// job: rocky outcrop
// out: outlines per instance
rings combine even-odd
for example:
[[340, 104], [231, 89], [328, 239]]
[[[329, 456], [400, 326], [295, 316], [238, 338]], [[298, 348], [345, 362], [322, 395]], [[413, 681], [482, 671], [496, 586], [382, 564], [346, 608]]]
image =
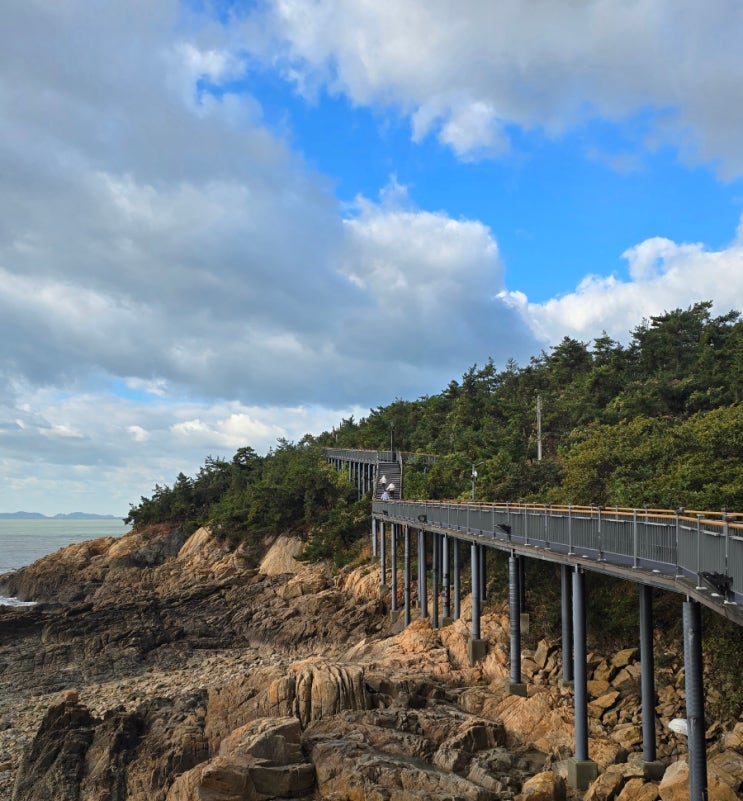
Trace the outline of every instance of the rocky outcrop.
[[302, 750], [300, 725], [296, 718], [272, 718], [258, 720], [232, 731], [221, 743], [217, 756], [178, 776], [167, 793], [167, 801], [190, 801], [207, 798], [211, 801], [260, 801], [271, 798], [298, 798], [312, 796], [315, 786], [315, 767], [305, 757]]
[[[120, 801], [190, 801], [287, 798], [319, 799], [505, 799], [561, 801], [578, 796], [564, 782], [574, 739], [572, 691], [560, 686], [560, 650], [546, 639], [522, 655], [522, 675], [528, 689], [526, 698], [507, 693], [509, 620], [505, 609], [486, 608], [480, 631], [488, 643], [487, 657], [471, 667], [467, 651], [470, 629], [466, 618], [434, 631], [427, 619], [403, 627], [379, 597], [378, 568], [368, 565], [334, 575], [326, 568], [297, 562], [302, 543], [288, 537], [278, 537], [261, 561], [246, 550], [218, 541], [203, 528], [186, 540], [178, 531], [157, 530], [76, 546], [4, 579], [6, 587], [46, 601], [34, 607], [0, 610], [0, 797], [19, 801]], [[657, 755], [669, 767], [662, 782], [647, 781], [642, 764], [638, 649], [629, 648], [612, 655], [588, 655], [590, 756], [599, 766], [599, 777], [584, 795], [588, 801], [669, 801], [688, 792], [684, 740], [667, 728], [669, 720], [683, 716], [683, 671], [670, 659], [657, 672]], [[737, 798], [743, 778], [743, 724], [728, 728], [718, 723], [709, 730], [710, 799]]]

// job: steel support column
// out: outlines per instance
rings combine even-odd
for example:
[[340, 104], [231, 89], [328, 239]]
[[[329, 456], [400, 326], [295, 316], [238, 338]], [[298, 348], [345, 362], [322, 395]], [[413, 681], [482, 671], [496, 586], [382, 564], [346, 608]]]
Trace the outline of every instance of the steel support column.
[[380, 532], [380, 562], [381, 582], [382, 592], [386, 587], [386, 571], [387, 567], [386, 562], [386, 540], [385, 523], [381, 521]]
[[526, 696], [526, 685], [522, 682], [521, 669], [521, 616], [519, 600], [520, 596], [520, 572], [517, 557], [512, 553], [508, 560], [509, 588], [510, 647], [510, 681], [508, 689], [513, 694]]
[[423, 532], [418, 529], [417, 540], [417, 557], [416, 562], [417, 566], [417, 570], [418, 606], [419, 610], [423, 608], [422, 597], [423, 576], [422, 565], [422, 559], [423, 547], [422, 542]]
[[521, 683], [521, 634], [519, 600], [519, 574], [517, 558], [512, 554], [508, 560], [509, 590], [510, 643], [510, 678], [512, 683]]
[[485, 601], [487, 598], [487, 551], [484, 545], [480, 544], [479, 547], [480, 575], [479, 584], [481, 601]]
[[448, 535], [443, 535], [442, 540], [442, 585], [443, 617], [448, 620], [451, 614], [450, 605], [449, 565], [449, 539]]
[[573, 606], [571, 568], [567, 565], [561, 565], [561, 610], [562, 632], [562, 680], [567, 683], [574, 681], [573, 637]]
[[707, 769], [706, 756], [702, 652], [701, 609], [699, 602], [688, 600], [683, 603], [683, 618], [686, 712], [688, 736], [689, 794], [690, 801], [704, 801], [707, 797]]
[[419, 593], [420, 615], [423, 619], [428, 618], [427, 578], [426, 559], [426, 550], [425, 531], [421, 530], [419, 532]]
[[459, 619], [461, 615], [460, 610], [460, 601], [461, 597], [460, 586], [460, 544], [459, 539], [455, 538], [453, 544], [453, 570], [454, 574], [453, 599], [453, 615], [454, 619]]
[[480, 592], [479, 581], [480, 577], [479, 554], [479, 548], [477, 544], [471, 543], [471, 596], [472, 618], [472, 640], [480, 640]]
[[643, 758], [647, 763], [656, 760], [654, 669], [652, 589], [649, 585], [639, 584], [640, 648], [641, 674], [641, 695], [643, 746]]
[[432, 535], [432, 606], [431, 623], [433, 629], [439, 629], [439, 606], [440, 584], [440, 534], [434, 532]]
[[409, 625], [411, 621], [411, 550], [410, 529], [406, 523], [404, 529], [404, 620], [405, 626]]
[[574, 667], [574, 708], [575, 730], [575, 760], [584, 761], [588, 759], [587, 697], [586, 633], [585, 612], [584, 574], [580, 568], [576, 567], [572, 574], [573, 600]]
[[376, 558], [378, 554], [377, 541], [377, 527], [378, 523], [376, 518], [372, 518], [372, 554], [373, 558]]
[[574, 669], [574, 714], [575, 740], [574, 757], [568, 762], [568, 780], [572, 787], [583, 790], [597, 777], [597, 764], [588, 758], [587, 674], [586, 653], [586, 632], [584, 574], [577, 565], [572, 575], [573, 599]]
[[525, 556], [519, 556], [519, 569], [520, 573], [519, 582], [519, 589], [520, 595], [519, 599], [520, 613], [526, 613], [526, 596], [525, 589], [526, 585], [525, 566]]
[[392, 522], [390, 537], [390, 557], [391, 579], [391, 611], [397, 611], [398, 607], [397, 598], [397, 536], [398, 524]]

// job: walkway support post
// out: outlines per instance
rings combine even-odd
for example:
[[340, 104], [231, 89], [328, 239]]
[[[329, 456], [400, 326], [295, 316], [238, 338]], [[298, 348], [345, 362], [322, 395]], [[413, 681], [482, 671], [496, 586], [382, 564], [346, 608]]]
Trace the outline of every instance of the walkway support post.
[[479, 581], [480, 595], [480, 599], [484, 602], [487, 598], [487, 551], [484, 545], [480, 544], [479, 547], [480, 577]]
[[439, 629], [439, 606], [440, 584], [440, 535], [435, 532], [432, 535], [432, 610], [431, 623], [433, 629]]
[[586, 639], [584, 573], [577, 565], [572, 575], [573, 595], [574, 674], [574, 696], [575, 742], [574, 757], [568, 761], [568, 783], [576, 789], [585, 790], [596, 777], [598, 772], [596, 763], [588, 758], [587, 674], [586, 653]]
[[390, 558], [391, 580], [391, 604], [390, 608], [392, 613], [396, 613], [398, 608], [397, 597], [397, 538], [398, 524], [392, 522], [390, 537]]
[[411, 561], [410, 557], [411, 545], [410, 531], [409, 526], [405, 523], [404, 530], [404, 622], [406, 627], [410, 624], [411, 620]]
[[453, 561], [454, 583], [453, 591], [454, 595], [453, 604], [453, 617], [455, 620], [460, 618], [460, 601], [461, 597], [460, 586], [460, 544], [459, 539], [455, 538], [453, 544]]
[[690, 801], [707, 801], [707, 776], [702, 659], [701, 608], [699, 602], [688, 600], [683, 603], [683, 622], [686, 707], [688, 734], [689, 795]]
[[509, 607], [510, 629], [510, 679], [507, 690], [512, 694], [527, 697], [526, 685], [522, 682], [521, 667], [521, 655], [520, 596], [519, 583], [520, 575], [518, 559], [513, 552], [508, 560], [509, 574]]
[[384, 597], [387, 591], [386, 578], [387, 567], [386, 556], [386, 540], [385, 523], [381, 521], [380, 528], [380, 572], [381, 576], [380, 591], [380, 598]]
[[442, 586], [443, 618], [442, 625], [449, 625], [451, 621], [449, 573], [449, 537], [445, 534], [442, 538]]
[[419, 576], [419, 594], [420, 616], [423, 619], [428, 618], [427, 580], [426, 559], [426, 552], [425, 531], [419, 529], [419, 545], [418, 554]]
[[471, 599], [472, 621], [472, 640], [480, 640], [480, 599], [479, 580], [480, 576], [479, 563], [479, 552], [477, 544], [471, 543]]
[[376, 518], [372, 518], [372, 557], [376, 559], [378, 555], [377, 540], [377, 530], [378, 524]]
[[656, 759], [655, 704], [653, 633], [652, 589], [649, 585], [639, 584], [640, 649], [641, 675], [641, 700], [643, 743], [643, 765], [646, 778], [659, 781], [662, 777], [666, 766]]
[[562, 639], [562, 685], [572, 686], [574, 678], [573, 639], [573, 604], [571, 568], [567, 565], [561, 565], [561, 617]]
[[526, 610], [526, 580], [525, 569], [526, 557], [522, 555], [517, 557], [519, 574], [519, 598], [520, 620], [521, 630], [523, 634], [528, 634], [530, 625], [529, 614]]
[[470, 548], [471, 554], [471, 598], [472, 620], [472, 635], [468, 645], [468, 653], [470, 664], [473, 665], [485, 656], [487, 649], [485, 641], [480, 638], [480, 592], [479, 581], [481, 576], [479, 556], [480, 552], [478, 544], [472, 543]]

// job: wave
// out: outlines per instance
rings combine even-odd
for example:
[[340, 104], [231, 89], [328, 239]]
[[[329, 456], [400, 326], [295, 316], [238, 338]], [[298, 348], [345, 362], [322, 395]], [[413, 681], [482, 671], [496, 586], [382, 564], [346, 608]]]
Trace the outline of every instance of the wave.
[[36, 604], [36, 602], [30, 601], [21, 601], [15, 598], [2, 596], [0, 594], [0, 606], [17, 607], [21, 607], [32, 606]]

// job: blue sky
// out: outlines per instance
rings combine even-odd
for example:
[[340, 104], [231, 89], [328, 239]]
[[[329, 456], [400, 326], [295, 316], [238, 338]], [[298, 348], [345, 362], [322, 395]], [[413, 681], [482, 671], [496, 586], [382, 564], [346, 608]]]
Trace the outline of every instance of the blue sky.
[[371, 4], [362, 0], [269, 0], [231, 3], [113, 0], [100, 8], [80, 0], [56, 4], [8, 0], [0, 39], [0, 510], [123, 512], [157, 484], [171, 484], [180, 471], [193, 475], [208, 455], [229, 457], [245, 443], [264, 453], [280, 436], [295, 440], [392, 400], [438, 392], [474, 364], [520, 362], [570, 336], [588, 342], [605, 331], [622, 342], [643, 318], [710, 299], [717, 313], [743, 308], [743, 65], [739, 44], [743, 7], [737, 0], [702, 5], [694, 0], [551, 2], [415, 0]]

